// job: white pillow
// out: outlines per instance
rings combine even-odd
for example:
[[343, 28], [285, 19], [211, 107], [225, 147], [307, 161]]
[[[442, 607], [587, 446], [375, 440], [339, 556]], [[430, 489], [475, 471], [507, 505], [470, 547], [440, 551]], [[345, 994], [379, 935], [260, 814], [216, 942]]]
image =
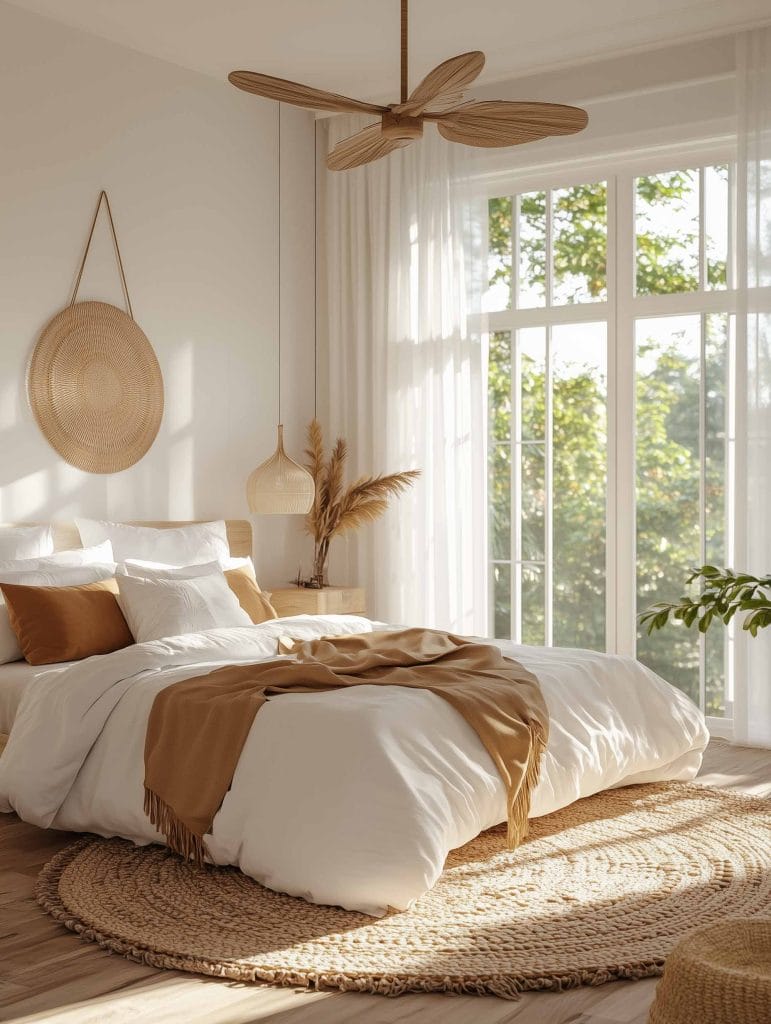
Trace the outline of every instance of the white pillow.
[[91, 546], [108, 540], [112, 543], [115, 560], [120, 563], [130, 559], [146, 560], [184, 566], [229, 558], [230, 553], [224, 521], [191, 524], [187, 526], [164, 529], [138, 526], [87, 519], [75, 519], [84, 546]]
[[[53, 587], [76, 586], [113, 578], [115, 571], [114, 564], [73, 567], [50, 567], [46, 570], [11, 571], [7, 570], [0, 571], [0, 582], [30, 586]], [[23, 655], [18, 645], [16, 636], [11, 626], [7, 609], [0, 593], [0, 664], [21, 660]]]
[[118, 573], [151, 579], [176, 579], [194, 578], [235, 569], [243, 569], [256, 583], [256, 577], [253, 563], [250, 557], [231, 557], [221, 560], [186, 566], [180, 566], [137, 559], [128, 559], [117, 567]]
[[29, 571], [44, 570], [55, 567], [76, 567], [97, 564], [104, 565], [114, 563], [112, 545], [108, 540], [100, 544], [91, 547], [60, 551], [44, 557], [19, 559], [0, 561], [0, 573], [7, 571]]
[[136, 643], [216, 628], [253, 625], [251, 619], [242, 608], [222, 572], [191, 579], [149, 579], [123, 575], [117, 577], [119, 589], [119, 603]]
[[53, 538], [50, 526], [30, 526], [28, 527], [5, 527], [0, 529], [0, 561], [30, 559], [50, 555], [53, 551]]
[[0, 573], [0, 582], [32, 586], [49, 587], [77, 586], [112, 578], [115, 574], [115, 563], [98, 564], [75, 566], [61, 566], [55, 565], [37, 569], [3, 569]]
[[215, 561], [188, 566], [177, 566], [141, 560], [129, 559], [117, 566], [118, 574], [152, 580], [167, 579], [191, 579], [223, 572], [219, 562]]
[[41, 567], [52, 566], [87, 566], [96, 564], [101, 565], [114, 564], [115, 560], [111, 542], [107, 540], [92, 546], [56, 552], [49, 556], [39, 560]]

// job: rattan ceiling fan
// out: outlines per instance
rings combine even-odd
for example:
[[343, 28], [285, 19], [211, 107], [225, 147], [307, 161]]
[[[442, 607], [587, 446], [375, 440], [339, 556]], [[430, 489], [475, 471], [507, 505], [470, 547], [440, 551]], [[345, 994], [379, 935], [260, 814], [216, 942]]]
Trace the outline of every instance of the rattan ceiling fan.
[[378, 159], [422, 136], [424, 122], [434, 122], [442, 136], [450, 141], [477, 147], [506, 147], [534, 141], [551, 136], [572, 134], [581, 131], [589, 121], [586, 111], [575, 106], [538, 102], [498, 101], [474, 101], [462, 103], [462, 92], [480, 75], [486, 57], [481, 51], [471, 51], [446, 60], [431, 71], [412, 92], [408, 94], [408, 0], [401, 0], [401, 99], [399, 103], [383, 106], [350, 98], [259, 73], [241, 70], [230, 72], [229, 81], [240, 89], [267, 98], [311, 109], [335, 112], [367, 113], [379, 115], [381, 120], [339, 143], [327, 156], [327, 166], [332, 170], [347, 170]]

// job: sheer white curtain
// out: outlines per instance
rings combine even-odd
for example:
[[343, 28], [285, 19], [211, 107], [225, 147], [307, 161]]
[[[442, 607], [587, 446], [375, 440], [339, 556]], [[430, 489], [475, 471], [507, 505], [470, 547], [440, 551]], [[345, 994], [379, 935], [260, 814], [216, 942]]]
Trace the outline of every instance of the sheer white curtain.
[[[423, 140], [361, 169], [325, 174], [327, 304], [328, 308], [328, 416], [330, 430], [349, 440], [353, 473], [360, 474], [418, 468], [423, 472], [419, 483], [395, 502], [382, 521], [365, 527], [345, 543], [338, 541], [332, 557], [333, 580], [365, 585], [371, 615], [393, 622], [428, 625], [471, 633], [487, 633], [486, 538], [486, 365], [481, 337], [470, 329], [469, 320], [480, 312], [482, 220], [475, 206], [465, 168], [468, 150], [443, 140], [428, 126]], [[346, 116], [327, 125], [330, 147], [369, 122]]]
[[[740, 299], [737, 332], [737, 361], [740, 372], [746, 365], [746, 402], [737, 402], [737, 479], [746, 481], [744, 492], [737, 495], [737, 566], [757, 575], [771, 572], [771, 27], [745, 34], [738, 39], [738, 243], [739, 253], [738, 280]], [[737, 649], [734, 710], [734, 737], [737, 741], [771, 747], [771, 627], [752, 639], [745, 631], [737, 630]]]

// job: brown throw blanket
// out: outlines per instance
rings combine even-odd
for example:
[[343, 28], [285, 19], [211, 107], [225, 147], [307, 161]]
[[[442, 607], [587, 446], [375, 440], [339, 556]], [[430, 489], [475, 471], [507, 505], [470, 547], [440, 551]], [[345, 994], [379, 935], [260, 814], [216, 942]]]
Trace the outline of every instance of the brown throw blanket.
[[168, 686], [155, 697], [148, 724], [145, 747], [145, 812], [173, 850], [200, 863], [206, 853], [204, 840], [228, 790], [254, 717], [267, 698], [294, 692], [319, 692], [361, 684], [397, 685], [427, 690], [447, 701], [474, 729], [496, 765], [508, 793], [508, 840], [513, 849], [526, 834], [531, 794], [538, 780], [541, 755], [548, 737], [548, 713], [536, 677], [515, 661], [505, 659], [498, 648], [428, 629], [363, 633], [289, 645], [296, 658], [227, 667]]

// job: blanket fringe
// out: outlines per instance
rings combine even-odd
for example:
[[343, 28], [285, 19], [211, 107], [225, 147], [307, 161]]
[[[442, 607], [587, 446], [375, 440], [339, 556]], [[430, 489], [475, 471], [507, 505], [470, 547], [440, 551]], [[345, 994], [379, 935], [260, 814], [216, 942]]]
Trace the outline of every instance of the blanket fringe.
[[144, 794], [144, 811], [152, 824], [163, 834], [170, 849], [185, 859], [193, 862], [200, 867], [204, 864], [207, 851], [203, 838], [190, 830], [176, 815], [173, 809], [156, 793], [145, 787]]
[[542, 755], [546, 747], [546, 738], [543, 730], [539, 724], [534, 723], [529, 726], [530, 734], [530, 749], [525, 777], [518, 791], [509, 792], [508, 813], [507, 846], [511, 850], [515, 849], [528, 835], [528, 820], [532, 794], [539, 782]]

